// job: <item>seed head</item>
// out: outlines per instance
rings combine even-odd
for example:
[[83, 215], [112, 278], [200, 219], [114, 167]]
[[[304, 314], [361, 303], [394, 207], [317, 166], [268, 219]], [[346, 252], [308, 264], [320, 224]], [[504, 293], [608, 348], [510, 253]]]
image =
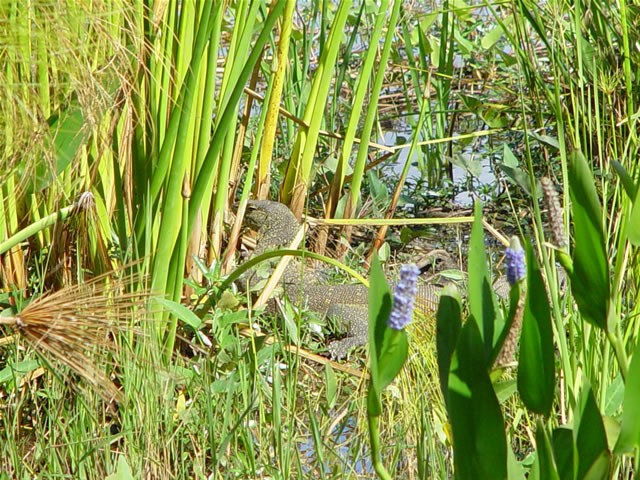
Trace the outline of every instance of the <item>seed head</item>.
[[566, 247], [568, 244], [564, 226], [563, 213], [554, 183], [548, 177], [542, 177], [540, 180], [542, 187], [544, 202], [547, 209], [549, 221], [549, 226], [551, 231], [551, 235], [554, 246], [561, 248]]

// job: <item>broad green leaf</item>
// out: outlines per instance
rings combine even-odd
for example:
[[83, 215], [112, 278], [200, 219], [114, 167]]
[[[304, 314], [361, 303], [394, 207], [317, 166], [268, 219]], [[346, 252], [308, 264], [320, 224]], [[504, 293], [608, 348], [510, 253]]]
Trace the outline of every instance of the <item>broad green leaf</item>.
[[371, 265], [370, 274], [369, 299], [369, 343], [370, 375], [371, 379], [368, 396], [368, 410], [370, 415], [378, 416], [381, 412], [380, 395], [382, 388], [380, 384], [380, 371], [379, 358], [387, 327], [386, 323], [389, 317], [392, 302], [389, 288], [385, 277], [376, 254], [374, 254]]
[[502, 160], [505, 165], [512, 168], [519, 168], [519, 161], [509, 147], [507, 143], [504, 143], [503, 148], [503, 158]]
[[631, 211], [628, 228], [628, 236], [629, 240], [632, 244], [636, 246], [640, 246], [640, 194], [637, 194]]
[[522, 399], [527, 408], [537, 413], [548, 416], [551, 410], [554, 396], [555, 381], [554, 368], [554, 350], [552, 329], [549, 305], [547, 299], [545, 287], [537, 261], [530, 243], [526, 241], [527, 263], [527, 292], [520, 341], [520, 351], [518, 371], [518, 388]]
[[291, 343], [298, 346], [300, 345], [299, 334], [298, 335], [299, 327], [298, 323], [296, 320], [296, 314], [292, 305], [290, 303], [286, 305], [283, 317], [285, 327]]
[[500, 26], [496, 26], [489, 31], [481, 40], [481, 46], [485, 49], [489, 49], [494, 46], [503, 34], [502, 27]]
[[452, 356], [457, 342], [461, 327], [461, 300], [459, 290], [454, 286], [449, 284], [445, 286], [440, 296], [440, 300], [436, 317], [437, 319], [437, 335], [436, 339], [437, 347], [437, 357], [441, 389], [445, 400], [447, 399], [449, 371]]
[[525, 475], [524, 469], [522, 466], [517, 460], [512, 449], [508, 447], [507, 452], [507, 468], [508, 474], [507, 478], [510, 480], [525, 480]]
[[[449, 4], [453, 11], [460, 21], [465, 22], [472, 20], [471, 12], [467, 4], [464, 0], [451, 0]], [[447, 15], [449, 12], [443, 12], [443, 15]]]
[[621, 431], [615, 450], [616, 454], [628, 452], [634, 448], [640, 447], [640, 343], [636, 348], [632, 357], [626, 380], [624, 391], [624, 398]]
[[481, 336], [476, 322], [470, 319], [463, 326], [452, 358], [448, 386], [448, 396], [447, 407], [453, 434], [454, 456], [456, 478], [460, 480], [495, 479], [505, 480], [507, 473], [507, 448], [502, 413], [488, 375], [486, 356]]
[[575, 449], [572, 429], [565, 427], [559, 427], [554, 430], [552, 440], [555, 462], [558, 473], [561, 480], [573, 480], [575, 476], [576, 465], [574, 465], [575, 458]]
[[134, 478], [132, 471], [127, 462], [124, 454], [118, 456], [117, 468], [116, 472], [112, 474], [105, 477], [105, 480], [133, 480]]
[[483, 168], [482, 163], [480, 159], [474, 156], [466, 154], [459, 154], [449, 158], [452, 164], [465, 170], [472, 176], [477, 178], [481, 176]]
[[0, 385], [8, 382], [16, 378], [18, 379], [30, 373], [34, 370], [38, 368], [41, 364], [36, 360], [25, 360], [13, 365], [9, 365], [0, 371]]
[[36, 177], [34, 182], [29, 184], [27, 188], [28, 193], [36, 193], [48, 187], [51, 183], [69, 164], [75, 157], [77, 150], [87, 140], [87, 135], [84, 129], [85, 121], [82, 110], [75, 100], [68, 109], [56, 115], [49, 120], [50, 126], [50, 133], [53, 137], [54, 157], [55, 164], [51, 165], [47, 160], [41, 157], [36, 168]]
[[552, 137], [547, 135], [543, 135], [536, 133], [533, 131], [528, 131], [529, 136], [535, 139], [539, 142], [546, 145], [559, 150], [559, 145], [557, 137]]
[[622, 376], [618, 374], [607, 388], [605, 396], [605, 402], [603, 408], [603, 415], [613, 416], [616, 415], [623, 401], [625, 389], [625, 385], [622, 379]]
[[481, 100], [474, 96], [469, 95], [461, 93], [458, 93], [458, 96], [461, 100], [466, 108], [472, 112], [478, 114], [481, 106], [482, 108], [483, 103]]
[[[503, 154], [502, 163], [498, 163], [498, 166], [506, 176], [509, 181], [523, 189], [528, 195], [531, 195], [531, 189], [530, 180], [528, 174], [521, 168], [519, 160], [516, 157], [506, 143], [503, 145]], [[542, 195], [540, 183], [536, 181], [536, 194], [539, 198]]]
[[603, 421], [607, 439], [607, 443], [609, 451], [613, 451], [617, 443], [620, 436], [621, 430], [621, 425], [619, 421], [615, 418], [610, 416], [604, 415], [603, 417]]
[[481, 40], [481, 46], [485, 49], [489, 49], [496, 44], [503, 34], [503, 29], [511, 24], [513, 20], [513, 15], [509, 15], [503, 19], [502, 24], [495, 27], [490, 30]]
[[608, 265], [602, 223], [602, 212], [595, 186], [594, 180], [584, 156], [579, 152], [575, 152], [570, 155], [570, 163], [569, 174], [575, 244], [573, 252], [573, 260], [574, 270], [571, 276], [572, 291], [581, 314], [585, 320], [603, 329], [607, 329], [607, 312], [609, 293]]
[[400, 371], [408, 355], [408, 337], [405, 330], [397, 331], [388, 327], [385, 324], [385, 329], [382, 346], [378, 363], [380, 386], [381, 391], [390, 384]]
[[332, 409], [335, 404], [337, 389], [337, 381], [335, 373], [329, 362], [325, 366], [326, 397], [328, 407]]
[[498, 310], [487, 265], [487, 261], [482, 222], [482, 207], [480, 201], [475, 202], [475, 218], [472, 228], [468, 264], [468, 297], [470, 314], [478, 324], [484, 346], [485, 359], [489, 358], [499, 335], [502, 331], [503, 323], [501, 319], [497, 322]]
[[155, 297], [154, 300], [179, 319], [197, 331], [202, 326], [202, 320], [198, 316], [182, 304], [160, 297]]
[[491, 128], [499, 129], [500, 128], [504, 128], [511, 123], [511, 119], [506, 110], [506, 109], [501, 106], [489, 106], [481, 112], [481, 116], [485, 123]]
[[502, 382], [494, 383], [494, 389], [497, 399], [501, 405], [517, 391], [517, 383], [515, 379], [510, 379]]
[[509, 67], [514, 65], [518, 62], [515, 56], [507, 54], [507, 53], [501, 50], [497, 50], [498, 55], [500, 56], [505, 64], [505, 66]]
[[630, 199], [634, 199], [636, 196], [636, 188], [632, 178], [622, 164], [615, 160], [611, 159], [610, 162], [620, 179], [624, 189], [626, 193]]
[[609, 454], [606, 434], [602, 418], [594, 397], [590, 385], [586, 384], [581, 395], [575, 414], [574, 427], [576, 451], [578, 459], [577, 479], [599, 479], [606, 478], [609, 467]]
[[454, 36], [461, 55], [467, 57], [473, 50], [474, 52], [474, 47], [473, 43], [466, 39], [462, 33], [459, 29], [454, 29]]
[[536, 425], [536, 451], [539, 475], [540, 480], [560, 480], [556, 467], [550, 442], [544, 424], [539, 418]]

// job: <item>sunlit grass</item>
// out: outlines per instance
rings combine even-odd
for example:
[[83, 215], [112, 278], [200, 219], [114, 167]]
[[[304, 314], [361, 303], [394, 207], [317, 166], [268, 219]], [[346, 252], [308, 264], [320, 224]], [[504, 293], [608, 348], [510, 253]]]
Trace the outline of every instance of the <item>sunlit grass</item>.
[[[532, 238], [546, 278], [555, 279], [555, 251], [547, 246], [545, 211], [535, 193], [537, 178], [550, 175], [561, 190], [566, 227], [571, 226], [567, 159], [580, 149], [595, 175], [612, 278], [612, 316], [619, 319], [623, 352], [613, 350], [605, 335], [585, 323], [555, 281], [549, 282], [558, 367], [563, 370], [551, 424], [560, 426], [573, 416], [583, 377], [590, 381], [600, 410], [619, 417], [622, 398], [617, 358], [632, 353], [638, 335], [637, 248], [628, 241], [634, 197], [627, 191], [638, 179], [637, 105], [639, 56], [635, 7], [626, 4], [498, 3], [476, 7], [447, 2], [422, 10], [394, 2], [328, 2], [233, 2], [111, 2], [3, 2], [0, 9], [0, 272], [2, 325], [42, 300], [45, 290], [66, 288], [135, 261], [139, 279], [148, 278], [153, 294], [195, 310], [200, 322], [160, 309], [158, 304], [145, 305], [152, 322], [118, 330], [112, 340], [123, 347], [103, 354], [107, 371], [83, 379], [81, 337], [69, 335], [71, 354], [67, 362], [38, 347], [38, 334], [23, 346], [18, 331], [4, 327], [0, 366], [0, 468], [14, 478], [41, 475], [103, 478], [128, 466], [136, 478], [210, 477], [351, 478], [371, 472], [365, 415], [364, 379], [306, 360], [281, 347], [302, 338], [322, 350], [327, 334], [307, 330], [304, 314], [291, 314], [289, 324], [244, 310], [225, 310], [210, 304], [224, 275], [233, 270], [240, 220], [228, 238], [229, 209], [236, 199], [281, 197], [299, 214], [309, 205], [315, 214], [351, 229], [367, 220], [354, 221], [374, 203], [383, 215], [411, 197], [429, 198], [403, 186], [409, 176], [422, 188], [446, 195], [455, 189], [452, 170], [471, 175], [482, 162], [495, 162], [500, 188], [487, 188], [493, 203], [513, 207], [510, 224]], [[381, 424], [386, 465], [400, 476], [449, 478], [453, 469], [450, 431], [438, 384], [433, 319], [426, 317], [414, 324], [409, 364], [385, 395], [389, 407]], [[530, 466], [535, 423], [514, 394], [502, 403], [515, 456]], [[371, 146], [383, 143], [391, 119], [410, 129], [402, 145]], [[280, 341], [272, 344], [240, 336], [236, 327], [257, 324]], [[90, 217], [74, 220], [74, 206], [83, 192], [90, 192], [96, 204]], [[399, 182], [379, 167], [399, 162], [396, 151], [409, 151]], [[122, 395], [116, 408], [103, 397], [115, 388]], [[380, 244], [389, 240], [386, 223], [376, 233]], [[353, 367], [365, 371], [365, 358], [352, 355]], [[263, 102], [245, 94], [246, 85], [264, 97]], [[615, 466], [620, 473], [630, 471], [630, 460]], [[324, 253], [327, 233], [315, 246]], [[148, 287], [141, 281], [130, 287], [135, 292]], [[479, 147], [478, 138], [487, 139], [488, 152]]]

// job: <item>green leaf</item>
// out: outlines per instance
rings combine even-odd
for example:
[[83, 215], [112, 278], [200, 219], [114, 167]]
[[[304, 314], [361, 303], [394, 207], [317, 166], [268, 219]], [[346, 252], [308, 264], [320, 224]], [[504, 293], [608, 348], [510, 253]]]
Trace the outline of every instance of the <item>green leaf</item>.
[[629, 240], [632, 244], [636, 246], [640, 246], [640, 194], [637, 194], [631, 212], [628, 227], [628, 236]]
[[382, 390], [380, 383], [380, 369], [379, 360], [386, 329], [388, 328], [386, 324], [391, 310], [391, 294], [385, 277], [376, 254], [374, 254], [371, 265], [370, 274], [369, 299], [369, 343], [370, 373], [371, 379], [368, 396], [368, 411], [370, 415], [377, 416], [381, 414], [380, 394]]
[[537, 462], [539, 470], [539, 478], [547, 480], [560, 480], [556, 467], [549, 439], [544, 425], [540, 419], [538, 418], [536, 428], [536, 446]]
[[461, 327], [461, 311], [462, 311], [460, 294], [457, 288], [450, 284], [443, 288], [440, 298], [437, 314], [437, 335], [436, 339], [437, 347], [437, 357], [439, 372], [440, 384], [444, 399], [448, 399], [448, 386], [449, 370], [453, 353], [457, 342]]
[[125, 455], [119, 455], [117, 464], [117, 468], [116, 472], [112, 474], [105, 477], [105, 480], [133, 480], [134, 478], [131, 469], [128, 464], [126, 460]]
[[497, 399], [501, 405], [517, 391], [517, 383], [515, 379], [510, 379], [502, 382], [494, 383], [494, 389]]
[[632, 178], [622, 164], [615, 160], [611, 159], [610, 162], [620, 179], [624, 189], [629, 198], [633, 200], [636, 196], [636, 188]]
[[624, 398], [625, 386], [622, 376], [618, 374], [607, 388], [605, 396], [605, 402], [603, 408], [603, 415], [613, 416], [617, 414], [619, 409], [622, 404]]
[[523, 468], [521, 464], [517, 460], [512, 449], [508, 447], [507, 452], [507, 466], [508, 474], [507, 478], [510, 480], [525, 480], [525, 473]]
[[458, 342], [452, 358], [448, 386], [448, 397], [447, 406], [453, 433], [454, 455], [456, 478], [461, 480], [472, 479], [505, 479], [507, 464], [506, 441], [502, 413], [487, 371], [486, 355], [476, 321], [469, 320], [462, 328]]
[[[470, 10], [467, 4], [464, 0], [452, 0], [449, 4], [453, 10], [454, 13], [458, 18], [461, 22], [466, 22], [472, 20], [472, 16], [471, 15]], [[447, 12], [443, 12], [443, 15], [449, 14]]]
[[8, 382], [14, 379], [19, 379], [25, 375], [29, 374], [40, 366], [40, 363], [36, 360], [26, 360], [13, 364], [9, 365], [0, 371], [0, 385]]
[[468, 264], [468, 297], [470, 314], [478, 324], [485, 350], [485, 360], [490, 357], [493, 347], [502, 331], [503, 323], [502, 318], [497, 321], [498, 315], [498, 310], [487, 265], [486, 253], [482, 222], [482, 204], [476, 200], [475, 207], [475, 218], [472, 228]]
[[326, 397], [328, 407], [331, 408], [335, 405], [337, 389], [337, 381], [335, 373], [329, 362], [325, 366]]
[[489, 49], [494, 46], [503, 35], [503, 29], [509, 26], [513, 21], [513, 15], [509, 15], [503, 19], [501, 24], [491, 29], [481, 40], [480, 45], [485, 49]]
[[491, 128], [497, 129], [504, 128], [512, 122], [508, 114], [503, 107], [499, 106], [490, 106], [482, 111], [481, 116], [485, 123]]
[[573, 255], [574, 272], [571, 276], [572, 291], [581, 314], [583, 318], [594, 325], [606, 330], [606, 324], [609, 293], [608, 265], [602, 223], [602, 216], [601, 207], [595, 187], [595, 183], [585, 158], [580, 152], [574, 152], [569, 156], [570, 163], [569, 174], [575, 244]]
[[554, 362], [554, 349], [550, 310], [543, 281], [538, 263], [530, 243], [527, 241], [525, 246], [527, 254], [527, 293], [520, 342], [520, 351], [518, 371], [518, 388], [522, 399], [527, 408], [546, 417], [550, 414], [553, 402], [555, 385]]
[[55, 165], [51, 165], [44, 158], [40, 158], [35, 173], [35, 181], [27, 186], [27, 193], [33, 193], [41, 191], [50, 185], [53, 180], [64, 170], [75, 157], [77, 150], [87, 140], [87, 135], [83, 129], [85, 124], [83, 113], [77, 101], [73, 101], [71, 105], [68, 109], [53, 117], [49, 120], [50, 126], [50, 133], [53, 137], [54, 156]]
[[558, 473], [561, 480], [573, 480], [575, 477], [575, 468], [574, 464], [575, 454], [575, 450], [573, 438], [573, 433], [571, 429], [566, 427], [559, 427], [554, 430], [552, 439], [554, 456]]
[[528, 131], [529, 136], [535, 139], [542, 144], [549, 146], [557, 150], [559, 149], [559, 145], [557, 137], [550, 137], [552, 136], [538, 134], [533, 131]]
[[640, 447], [640, 343], [636, 348], [632, 357], [628, 372], [624, 389], [624, 395], [622, 419], [621, 432], [614, 450], [615, 454], [625, 453], [630, 451], [634, 448]]
[[480, 45], [485, 49], [489, 49], [495, 45], [503, 34], [502, 26], [496, 26], [487, 33], [481, 40]]
[[605, 429], [601, 415], [593, 395], [590, 385], [585, 384], [579, 403], [576, 409], [574, 422], [575, 442], [578, 461], [577, 479], [598, 479], [607, 478], [607, 473], [609, 469], [609, 454]]
[[509, 147], [507, 143], [503, 143], [503, 163], [507, 166], [513, 168], [519, 168], [520, 162]]
[[202, 324], [202, 320], [190, 310], [182, 304], [160, 297], [154, 297], [154, 301], [158, 302], [161, 305], [177, 318], [196, 330], [200, 328]]
[[293, 305], [289, 302], [285, 307], [283, 316], [284, 324], [286, 331], [291, 343], [297, 346], [301, 345], [298, 332], [299, 330], [298, 322], [296, 320], [296, 314], [294, 310]]
[[408, 337], [405, 330], [397, 331], [388, 327], [385, 324], [385, 333], [378, 363], [379, 369], [379, 375], [381, 391], [390, 384], [400, 371], [408, 355]]

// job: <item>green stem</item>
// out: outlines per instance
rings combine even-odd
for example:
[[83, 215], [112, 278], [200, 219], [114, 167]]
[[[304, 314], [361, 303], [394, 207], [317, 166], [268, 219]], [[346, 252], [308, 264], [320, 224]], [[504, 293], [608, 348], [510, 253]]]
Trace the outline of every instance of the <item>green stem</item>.
[[267, 252], [250, 259], [234, 270], [222, 283], [219, 290], [221, 292], [227, 288], [246, 271], [260, 263], [270, 258], [278, 257], [288, 255], [293, 256], [313, 258], [333, 265], [341, 269], [356, 279], [368, 288], [369, 282], [354, 270], [334, 259], [316, 253], [300, 250], [280, 249]]
[[627, 373], [628, 369], [628, 361], [625, 349], [619, 331], [616, 331], [615, 335], [612, 333], [607, 332], [607, 336], [610, 342], [613, 347], [623, 380], [626, 384]]
[[392, 478], [380, 460], [380, 450], [379, 431], [378, 426], [379, 416], [368, 415], [368, 419], [371, 450], [371, 457], [374, 469], [379, 478], [383, 480], [392, 480]]
[[54, 224], [58, 221], [63, 221], [71, 215], [76, 207], [76, 204], [73, 204], [47, 216], [38, 221], [31, 224], [4, 241], [0, 243], [0, 255], [6, 252], [23, 241], [42, 230]]

